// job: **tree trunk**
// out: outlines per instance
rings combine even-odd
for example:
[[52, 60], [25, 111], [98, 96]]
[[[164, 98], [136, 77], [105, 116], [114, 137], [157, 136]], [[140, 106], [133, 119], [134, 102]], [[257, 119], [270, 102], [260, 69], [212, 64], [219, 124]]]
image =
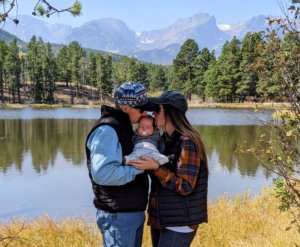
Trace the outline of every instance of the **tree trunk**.
[[70, 84], [70, 102], [73, 106], [74, 103], [73, 90], [72, 84]]
[[21, 103], [21, 96], [20, 91], [20, 87], [18, 87], [17, 92], [18, 99], [18, 103]]
[[0, 87], [0, 98], [1, 96], [0, 100], [3, 104], [4, 102], [4, 92], [3, 85], [4, 87], [3, 82], [1, 82]]

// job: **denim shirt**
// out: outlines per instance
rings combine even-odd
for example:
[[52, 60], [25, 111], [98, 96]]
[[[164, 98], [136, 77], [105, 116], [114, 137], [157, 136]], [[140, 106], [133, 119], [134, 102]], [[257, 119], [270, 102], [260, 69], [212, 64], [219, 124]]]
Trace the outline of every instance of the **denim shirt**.
[[94, 130], [90, 136], [87, 142], [87, 146], [90, 151], [91, 163], [91, 171], [92, 177], [95, 182], [100, 185], [113, 186], [121, 185], [125, 184], [134, 180], [136, 175], [143, 173], [144, 171], [125, 164], [123, 162], [122, 149], [116, 133], [114, 129], [107, 125], [103, 125]]

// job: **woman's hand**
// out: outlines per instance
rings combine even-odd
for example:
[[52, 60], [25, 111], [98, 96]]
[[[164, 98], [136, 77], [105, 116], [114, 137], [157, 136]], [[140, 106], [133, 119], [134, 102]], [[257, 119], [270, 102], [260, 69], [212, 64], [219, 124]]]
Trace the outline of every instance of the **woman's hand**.
[[132, 160], [127, 163], [133, 166], [138, 169], [145, 170], [157, 170], [159, 167], [159, 163], [157, 163], [154, 159], [144, 156], [140, 157], [140, 159]]

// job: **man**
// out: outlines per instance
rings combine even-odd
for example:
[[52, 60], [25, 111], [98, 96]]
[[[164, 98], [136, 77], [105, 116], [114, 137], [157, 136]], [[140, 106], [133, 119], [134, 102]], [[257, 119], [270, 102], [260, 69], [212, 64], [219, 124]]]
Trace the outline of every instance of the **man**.
[[149, 103], [145, 88], [141, 84], [128, 82], [121, 85], [114, 94], [115, 108], [103, 105], [101, 109], [101, 117], [97, 122], [88, 135], [86, 143], [86, 150], [89, 173], [90, 178], [92, 182], [93, 191], [95, 195], [94, 204], [97, 209], [96, 217], [98, 226], [102, 234], [103, 242], [103, 246], [141, 246], [142, 242], [143, 226], [145, 217], [144, 212], [146, 208], [148, 196], [148, 176], [142, 171], [123, 163], [123, 156], [130, 154], [133, 150], [132, 138], [133, 134], [132, 124], [137, 122], [146, 110], [153, 111], [155, 106]]

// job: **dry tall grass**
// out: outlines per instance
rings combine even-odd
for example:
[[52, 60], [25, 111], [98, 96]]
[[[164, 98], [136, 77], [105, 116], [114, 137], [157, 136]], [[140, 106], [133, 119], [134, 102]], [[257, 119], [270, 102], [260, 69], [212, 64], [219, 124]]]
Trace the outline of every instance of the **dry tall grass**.
[[295, 246], [300, 243], [300, 234], [294, 229], [286, 231], [290, 224], [290, 214], [283, 213], [278, 210], [278, 200], [272, 196], [270, 189], [265, 189], [255, 198], [251, 199], [249, 193], [245, 193], [241, 196], [237, 196], [231, 200], [225, 197], [219, 198], [217, 202], [210, 204], [209, 209], [209, 223], [205, 225], [201, 225], [192, 246], [223, 247], [290, 247]]
[[[277, 208], [278, 204], [277, 199], [270, 195], [271, 191], [268, 189], [253, 199], [250, 198], [249, 193], [231, 199], [223, 197], [216, 201], [209, 204], [209, 223], [201, 225], [198, 230], [197, 235], [193, 242], [192, 246], [219, 247], [223, 246], [260, 247], [278, 247], [295, 246], [300, 243], [300, 234], [292, 229], [288, 231], [285, 230], [289, 225], [290, 220], [288, 214], [279, 212]], [[61, 222], [56, 222], [45, 216], [31, 222], [19, 220], [13, 220], [6, 224], [0, 223], [0, 246], [31, 247], [41, 246], [46, 247], [92, 247], [101, 246], [101, 237], [95, 223], [88, 224], [82, 219], [67, 219]], [[145, 225], [145, 232], [143, 242], [143, 246], [151, 246], [149, 228]]]

